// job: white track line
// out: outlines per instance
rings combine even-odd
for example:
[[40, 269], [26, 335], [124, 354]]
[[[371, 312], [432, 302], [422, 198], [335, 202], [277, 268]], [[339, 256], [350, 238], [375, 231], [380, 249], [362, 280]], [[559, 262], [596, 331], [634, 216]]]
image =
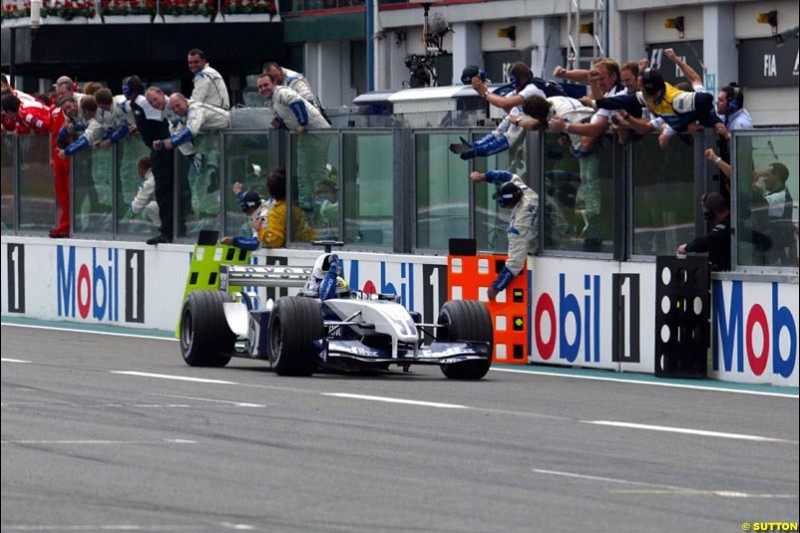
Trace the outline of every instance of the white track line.
[[9, 363], [19, 363], [26, 364], [31, 363], [31, 361], [15, 359], [11, 358], [0, 358], [1, 363], [2, 362]]
[[641, 424], [615, 421], [610, 421], [596, 420], [592, 421], [588, 420], [583, 420], [580, 422], [591, 424], [623, 428], [637, 429], [684, 434], [720, 438], [765, 442], [797, 443], [797, 441], [792, 441], [784, 439], [772, 438], [754, 435], [729, 433], [704, 430], [673, 427]]
[[163, 396], [171, 398], [183, 399], [214, 403], [218, 403], [232, 405], [239, 407], [257, 407], [262, 408], [267, 406], [263, 404], [257, 404], [253, 403], [222, 400], [188, 396], [178, 395], [172, 395], [164, 394]]
[[740, 491], [696, 489], [644, 482], [633, 481], [615, 478], [587, 475], [575, 473], [540, 469], [533, 468], [532, 471], [540, 474], [602, 482], [647, 487], [652, 489], [642, 490], [612, 491], [612, 492], [646, 494], [706, 494], [724, 497], [751, 498], [793, 498], [797, 495], [787, 494], [769, 494], [749, 493]]
[[133, 371], [111, 371], [112, 374], [126, 375], [144, 377], [173, 380], [194, 382], [201, 383], [217, 384], [238, 385], [238, 383], [231, 381], [181, 376]]
[[[587, 380], [604, 381], [647, 386], [652, 386], [699, 390], [761, 396], [795, 399], [800, 399], [800, 395], [787, 394], [764, 391], [757, 391], [705, 386], [701, 385], [684, 384], [664, 382], [656, 382], [594, 376], [571, 375], [545, 371], [533, 370], [521, 370], [509, 368], [501, 368], [493, 367], [489, 370], [496, 372], [503, 372]], [[47, 326], [31, 325], [8, 323], [2, 323], [2, 326], [83, 333], [167, 341], [175, 343], [179, 339], [153, 336], [77, 329]]]
[[4, 440], [0, 441], [1, 444], [14, 444], [27, 445], [42, 444], [46, 445], [50, 444], [67, 445], [120, 445], [143, 444], [159, 444], [163, 443], [172, 444], [197, 444], [197, 441], [182, 439], [163, 439], [159, 440]]
[[468, 409], [468, 407], [463, 405], [421, 401], [384, 397], [364, 395], [345, 393], [320, 393], [324, 396], [329, 396], [342, 398], [357, 399], [381, 402], [402, 404], [418, 406], [423, 406], [439, 408], [460, 409]]
[[172, 342], [176, 342], [180, 339], [174, 338], [162, 337], [150, 335], [112, 332], [107, 332], [74, 328], [19, 324], [2, 322], [2, 327], [12, 327], [36, 329], [78, 333], [85, 333], [110, 336], [115, 336], [133, 338], [168, 341]]
[[198, 531], [204, 528], [201, 526], [183, 526], [153, 525], [149, 526], [130, 524], [103, 524], [99, 525], [45, 525], [31, 526], [19, 525], [3, 526], [3, 532], [19, 531], [24, 532], [30, 531], [37, 532], [45, 531], [68, 532], [81, 532], [85, 531], [90, 532], [104, 531], [123, 532], [129, 531], [138, 532], [152, 532], [179, 531]]
[[800, 399], [800, 395], [738, 389], [731, 389], [719, 387], [677, 383], [645, 381], [641, 381], [634, 379], [627, 379], [596, 376], [575, 375], [536, 370], [524, 370], [505, 368], [499, 368], [491, 367], [491, 371], [523, 374], [586, 380], [614, 382], [619, 383], [649, 386], [688, 389], [718, 392], [726, 392], [740, 394], [763, 396], [786, 398], [793, 399]]

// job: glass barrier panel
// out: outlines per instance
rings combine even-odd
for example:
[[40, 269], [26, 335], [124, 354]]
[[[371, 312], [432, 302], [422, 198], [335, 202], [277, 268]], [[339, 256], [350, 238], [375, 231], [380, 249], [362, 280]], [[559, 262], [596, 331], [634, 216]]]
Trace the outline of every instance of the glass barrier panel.
[[101, 150], [85, 149], [72, 156], [72, 173], [74, 184], [73, 208], [74, 216], [73, 235], [106, 233], [110, 235], [113, 231], [111, 187], [112, 177], [111, 150]]
[[393, 157], [393, 134], [357, 133], [343, 135], [343, 189], [345, 226], [344, 242], [348, 244], [389, 247], [393, 245], [394, 194]]
[[[257, 216], [258, 208], [249, 215], [240, 204], [236, 191], [242, 191], [243, 195], [251, 191], [258, 195], [258, 203], [267, 202], [269, 198], [266, 185], [267, 177], [270, 171], [268, 159], [268, 136], [267, 132], [244, 134], [231, 134], [227, 133], [223, 136], [225, 149], [225, 173], [225, 190], [226, 194], [225, 219], [226, 235], [231, 236], [255, 236], [251, 216]], [[262, 215], [262, 222], [266, 221]]]
[[[474, 187], [475, 203], [475, 235], [478, 250], [506, 254], [508, 250], [507, 232], [510, 219], [510, 210], [500, 207], [493, 197], [496, 190], [496, 186], [486, 183], [476, 183]], [[511, 158], [511, 150], [486, 157], [473, 158], [475, 171], [484, 173], [490, 170], [507, 170], [511, 172], [522, 172], [521, 178], [526, 179], [524, 168], [524, 158], [525, 147], [524, 142], [520, 148], [514, 151], [515, 156]], [[472, 140], [476, 141], [484, 137], [486, 133], [474, 134]], [[522, 166], [519, 159], [521, 154]]]
[[416, 248], [448, 250], [450, 238], [469, 238], [469, 190], [470, 186], [468, 162], [450, 153], [449, 144], [461, 143], [460, 137], [467, 137], [466, 131], [465, 132], [420, 134], [415, 135], [417, 228]]
[[[117, 156], [118, 193], [117, 197], [118, 229], [119, 234], [133, 240], [145, 240], [158, 234], [161, 221], [158, 207], [155, 197], [155, 185], [152, 172], [148, 173], [145, 169], [151, 165], [149, 155], [150, 151], [144, 144], [138, 133], [130, 133], [114, 146]], [[143, 161], [140, 174], [139, 160]]]
[[187, 239], [193, 243], [201, 230], [220, 230], [220, 179], [219, 175], [220, 159], [219, 145], [221, 136], [220, 132], [211, 132], [196, 136], [191, 143], [182, 144], [175, 153], [177, 164], [179, 184], [178, 188], [179, 194], [177, 200], [179, 219], [177, 230], [178, 238], [182, 237], [184, 222]]
[[317, 238], [328, 239], [339, 239], [339, 217], [338, 194], [339, 180], [337, 167], [338, 163], [339, 141], [336, 133], [317, 133], [307, 132], [299, 135], [295, 134], [290, 136], [291, 162], [290, 176], [292, 197], [291, 202], [294, 224], [292, 228], [291, 242], [309, 242]]
[[613, 188], [612, 173], [613, 138], [608, 137], [597, 139], [593, 146], [579, 145], [581, 150], [575, 150], [569, 136], [545, 132], [545, 156], [544, 197], [546, 212], [543, 244], [545, 249], [565, 251], [600, 252], [612, 253]]
[[3, 233], [14, 231], [14, 204], [13, 189], [14, 169], [13, 165], [14, 135], [2, 135], [2, 157], [0, 157], [0, 195], [2, 202], [0, 209], [0, 219], [2, 223], [1, 227]]
[[738, 188], [737, 221], [737, 262], [739, 266], [761, 266], [798, 267], [798, 204], [794, 199], [800, 195], [798, 188], [798, 133], [776, 134], [752, 136], [737, 136], [736, 180]]
[[695, 206], [698, 199], [694, 198], [694, 169], [693, 138], [680, 134], [675, 136], [665, 149], [660, 148], [657, 135], [645, 136], [633, 144], [633, 255], [675, 255], [678, 246], [694, 239], [694, 222]]
[[20, 201], [20, 231], [48, 231], [54, 228], [57, 214], [53, 175], [50, 163], [50, 144], [49, 135], [43, 134], [31, 134], [18, 137], [20, 149], [20, 183], [19, 187]]

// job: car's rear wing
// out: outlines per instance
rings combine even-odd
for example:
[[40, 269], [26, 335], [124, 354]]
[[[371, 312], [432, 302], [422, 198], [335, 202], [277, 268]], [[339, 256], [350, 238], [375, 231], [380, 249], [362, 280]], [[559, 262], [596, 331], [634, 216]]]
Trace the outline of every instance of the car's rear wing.
[[274, 265], [270, 266], [234, 265], [220, 265], [220, 290], [227, 291], [230, 286], [245, 286], [291, 288], [302, 288], [305, 284], [312, 272], [312, 267]]

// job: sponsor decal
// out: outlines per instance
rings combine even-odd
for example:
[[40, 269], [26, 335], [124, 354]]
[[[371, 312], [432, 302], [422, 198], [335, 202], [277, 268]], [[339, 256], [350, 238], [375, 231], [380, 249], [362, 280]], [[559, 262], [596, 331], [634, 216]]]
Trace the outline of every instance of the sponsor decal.
[[[119, 250], [111, 248], [91, 248], [91, 260], [83, 259], [88, 249], [80, 249], [82, 260], [77, 258], [78, 250], [75, 246], [66, 246], [58, 245], [57, 250], [56, 276], [57, 280], [57, 306], [58, 316], [73, 318], [79, 317], [84, 319], [91, 318], [101, 321], [119, 321]], [[137, 289], [143, 292], [144, 286]]]
[[728, 295], [721, 281], [714, 281], [713, 296], [714, 300], [712, 320], [713, 334], [712, 362], [714, 370], [740, 374], [749, 373], [758, 376], [768, 373], [785, 378], [790, 377], [796, 370], [798, 346], [798, 317], [793, 314], [791, 309], [780, 302], [779, 283], [771, 283], [770, 297], [758, 290], [758, 299], [746, 297], [756, 289], [744, 294], [742, 281], [731, 281]]
[[[584, 362], [599, 362], [600, 328], [599, 314], [600, 298], [600, 275], [583, 275], [583, 298], [567, 291], [567, 274], [559, 273], [559, 292], [556, 298], [547, 291], [541, 294], [533, 307], [534, 311], [534, 340], [539, 354], [545, 360], [549, 360], [555, 352], [557, 344], [559, 358], [571, 363], [576, 361], [582, 350]], [[568, 328], [575, 333], [568, 336]]]

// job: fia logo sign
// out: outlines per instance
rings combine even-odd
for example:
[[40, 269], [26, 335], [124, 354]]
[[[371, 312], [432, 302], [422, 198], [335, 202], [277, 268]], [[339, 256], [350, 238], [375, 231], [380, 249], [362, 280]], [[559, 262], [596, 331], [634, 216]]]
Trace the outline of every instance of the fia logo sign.
[[[777, 69], [777, 65], [776, 56], [773, 54], [764, 54], [763, 67], [763, 77], [777, 77], [778, 74]], [[795, 69], [796, 72], [796, 66]]]

